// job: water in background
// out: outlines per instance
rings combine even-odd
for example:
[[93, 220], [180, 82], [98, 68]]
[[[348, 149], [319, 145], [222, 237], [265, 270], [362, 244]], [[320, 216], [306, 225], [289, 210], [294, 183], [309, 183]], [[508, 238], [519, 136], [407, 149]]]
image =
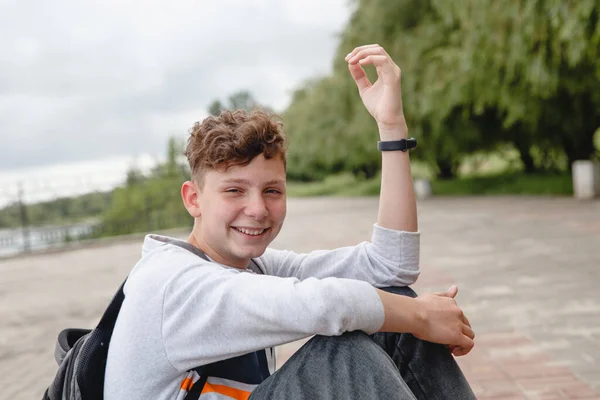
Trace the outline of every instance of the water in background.
[[[56, 165], [7, 170], [0, 170], [0, 209], [11, 204], [22, 203], [28, 205], [64, 197], [77, 196], [87, 193], [109, 191], [124, 183], [128, 170], [133, 167], [146, 174], [163, 159], [146, 154], [133, 157], [117, 157]], [[29, 251], [34, 251], [63, 246], [67, 243], [81, 239], [91, 234], [97, 221], [91, 221], [65, 225], [35, 226], [36, 221], [28, 221], [33, 225], [22, 228], [0, 228], [0, 258], [10, 256]]]
[[95, 225], [89, 222], [64, 226], [29, 227], [24, 229], [0, 229], [0, 258], [10, 256], [29, 251], [42, 250], [55, 247], [60, 247], [72, 241], [75, 241], [88, 236], [92, 233]]

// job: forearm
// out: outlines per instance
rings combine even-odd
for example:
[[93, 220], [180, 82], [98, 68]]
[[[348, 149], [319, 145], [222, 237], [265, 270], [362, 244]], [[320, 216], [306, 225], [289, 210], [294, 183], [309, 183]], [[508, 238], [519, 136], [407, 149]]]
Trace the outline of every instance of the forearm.
[[420, 339], [435, 343], [444, 344], [453, 347], [453, 355], [465, 355], [473, 348], [474, 344], [473, 340], [475, 336], [468, 320], [454, 299], [458, 291], [457, 287], [451, 287], [448, 291], [436, 293], [426, 293], [416, 298], [389, 293], [381, 290], [377, 290], [384, 312], [384, 321], [380, 329], [381, 332], [394, 332], [409, 333]]
[[415, 334], [422, 329], [422, 319], [418, 310], [418, 305], [416, 299], [407, 296], [403, 296], [376, 289], [382, 303], [384, 311], [384, 322], [380, 330], [382, 332], [399, 332]]
[[[379, 209], [377, 222], [379, 226], [390, 229], [413, 232], [418, 232], [417, 211], [413, 182], [410, 164], [409, 152], [395, 151], [382, 151], [382, 171]], [[398, 140], [408, 137], [408, 130], [405, 122], [398, 127], [379, 127], [381, 141]]]

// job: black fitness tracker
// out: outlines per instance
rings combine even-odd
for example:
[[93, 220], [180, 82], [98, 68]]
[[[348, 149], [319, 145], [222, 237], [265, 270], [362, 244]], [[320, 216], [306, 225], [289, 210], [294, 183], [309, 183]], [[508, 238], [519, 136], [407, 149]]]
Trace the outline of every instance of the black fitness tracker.
[[405, 152], [409, 150], [417, 147], [417, 142], [415, 138], [408, 138], [406, 139], [395, 140], [389, 141], [378, 141], [377, 146], [379, 151], [395, 151], [399, 150]]

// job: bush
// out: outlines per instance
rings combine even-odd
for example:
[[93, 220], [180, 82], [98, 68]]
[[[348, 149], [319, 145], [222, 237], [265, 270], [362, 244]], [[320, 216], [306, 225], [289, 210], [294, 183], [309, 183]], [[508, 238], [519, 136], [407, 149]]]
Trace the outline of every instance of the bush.
[[434, 196], [455, 195], [566, 195], [572, 195], [573, 193], [571, 176], [567, 174], [525, 174], [521, 172], [504, 173], [486, 176], [460, 178], [446, 181], [432, 181], [432, 191]]
[[[433, 196], [463, 195], [573, 195], [571, 175], [565, 174], [525, 174], [521, 172], [513, 172], [511, 173], [500, 173], [491, 175], [466, 177], [449, 180], [433, 180], [431, 184]], [[349, 174], [342, 174], [328, 177], [324, 181], [307, 183], [292, 182], [288, 183], [288, 193], [289, 197], [304, 196], [364, 196], [379, 195], [381, 174], [371, 179], [361, 179]]]

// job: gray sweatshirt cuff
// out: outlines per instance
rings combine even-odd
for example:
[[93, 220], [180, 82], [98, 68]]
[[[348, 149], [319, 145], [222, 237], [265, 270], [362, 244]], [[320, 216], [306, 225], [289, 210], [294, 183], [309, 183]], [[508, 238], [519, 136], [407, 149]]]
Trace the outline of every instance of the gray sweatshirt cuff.
[[368, 334], [372, 334], [378, 332], [381, 328], [384, 322], [385, 317], [383, 304], [377, 292], [376, 288], [365, 282], [358, 281], [354, 281], [356, 286], [351, 289], [355, 295], [354, 304], [356, 321], [355, 322], [355, 329], [348, 329], [351, 330], [362, 330]]
[[372, 243], [384, 253], [386, 258], [394, 261], [400, 265], [403, 270], [413, 270], [418, 271], [419, 267], [420, 243], [420, 232], [399, 231], [382, 227], [375, 223], [372, 238]]

